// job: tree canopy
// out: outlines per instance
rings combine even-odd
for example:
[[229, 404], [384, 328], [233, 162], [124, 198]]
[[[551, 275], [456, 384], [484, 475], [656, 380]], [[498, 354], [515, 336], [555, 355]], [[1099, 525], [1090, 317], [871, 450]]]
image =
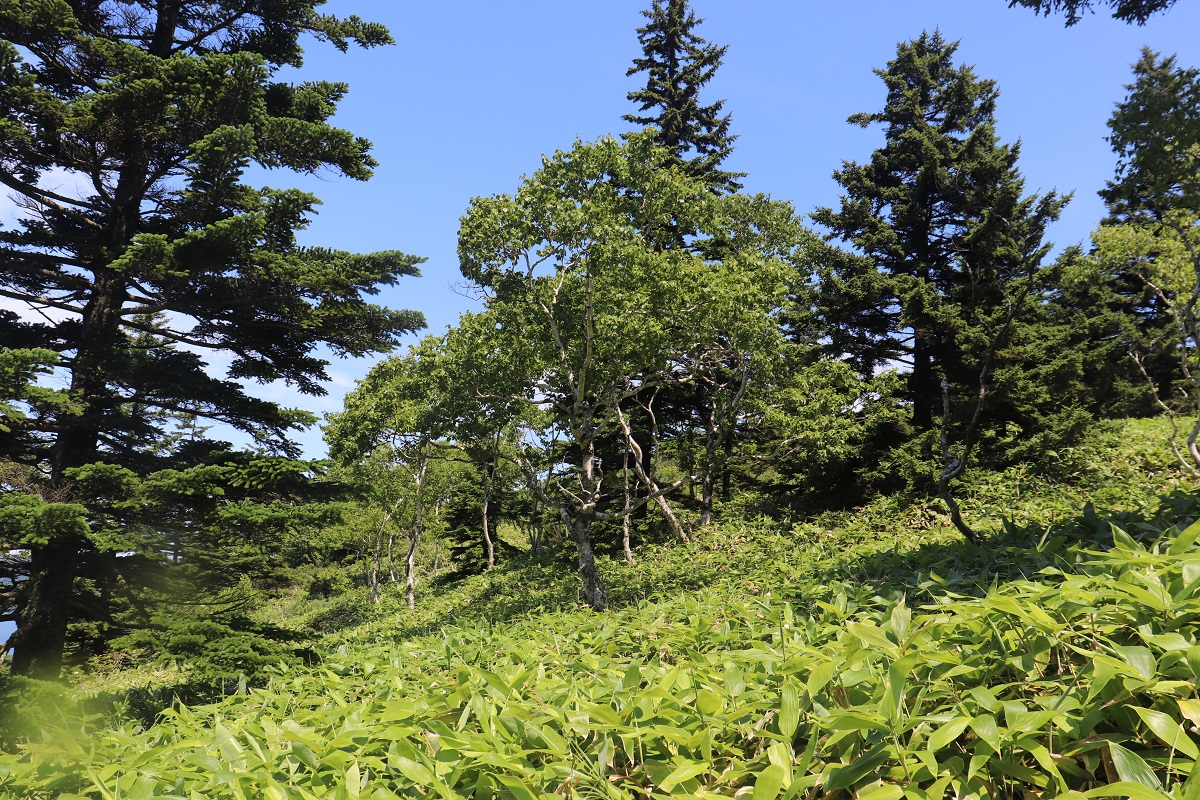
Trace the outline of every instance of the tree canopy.
[[[330, 172], [364, 181], [375, 165], [368, 141], [329, 123], [348, 87], [331, 81], [285, 82], [276, 76], [282, 66], [300, 67], [305, 37], [342, 48], [391, 43], [389, 33], [379, 24], [319, 14], [320, 0], [87, 3], [41, 0], [6, 4], [0, 14], [0, 182], [15, 194], [24, 214], [18, 228], [0, 232], [0, 296], [9, 302], [0, 315], [7, 393], [0, 456], [34, 471], [31, 483], [4, 483], [0, 504], [37, 504], [44, 514], [71, 521], [52, 528], [6, 530], [4, 546], [30, 549], [30, 573], [14, 597], [16, 672], [54, 675], [59, 667], [68, 615], [65, 600], [83, 561], [99, 550], [90, 514], [69, 510], [94, 501], [72, 475], [98, 461], [145, 474], [181, 456], [161, 449], [180, 414], [225, 424], [273, 452], [294, 455], [288, 435], [313, 421], [312, 415], [252, 396], [240, 381], [283, 381], [305, 394], [322, 394], [326, 367], [318, 345], [341, 357], [388, 350], [402, 334], [424, 325], [420, 313], [390, 310], [367, 301], [379, 288], [416, 271], [417, 258], [393, 251], [365, 255], [299, 245], [296, 236], [320, 201], [305, 191], [248, 186], [245, 172], [251, 165], [309, 173]], [[62, 390], [47, 390], [37, 375], [59, 375]], [[217, 354], [229, 361], [224, 377], [208, 363]]]

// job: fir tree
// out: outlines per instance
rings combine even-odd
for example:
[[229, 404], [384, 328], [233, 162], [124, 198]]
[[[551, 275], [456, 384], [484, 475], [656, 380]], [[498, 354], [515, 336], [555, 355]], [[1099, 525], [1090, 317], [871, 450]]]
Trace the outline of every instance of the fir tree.
[[730, 114], [722, 114], [724, 100], [703, 106], [699, 99], [700, 88], [711, 81], [728, 47], [710, 44], [693, 31], [703, 20], [697, 18], [685, 0], [654, 0], [652, 7], [642, 13], [650, 21], [637, 32], [644, 53], [627, 72], [627, 77], [643, 72], [647, 74], [646, 88], [628, 93], [628, 99], [638, 104], [640, 113], [624, 115], [624, 120], [640, 125], [654, 125], [660, 130], [656, 140], [671, 153], [673, 161], [681, 165], [689, 176], [704, 181], [716, 192], [732, 192], [742, 188], [737, 179], [745, 175], [724, 170], [719, 167], [732, 151], [735, 137], [729, 133]]
[[[183, 413], [238, 428], [264, 448], [292, 456], [291, 432], [314, 420], [312, 415], [252, 397], [240, 381], [285, 381], [302, 393], [321, 394], [325, 363], [314, 349], [359, 355], [390, 348], [401, 334], [423, 324], [421, 314], [385, 309], [365, 301], [380, 285], [414, 273], [417, 259], [395, 252], [364, 255], [298, 246], [296, 236], [319, 201], [303, 191], [246, 186], [244, 173], [251, 164], [306, 172], [335, 171], [360, 181], [371, 175], [370, 143], [328, 123], [347, 87], [320, 81], [291, 84], [276, 78], [281, 67], [302, 65], [301, 36], [346, 48], [351, 41], [369, 47], [392, 41], [382, 25], [318, 14], [321, 0], [132, 0], [115, 3], [32, 0], [0, 6], [0, 179], [26, 213], [20, 227], [0, 232], [0, 296], [31, 313], [0, 312], [0, 365], [11, 364], [13, 374], [0, 380], [0, 456], [28, 471], [28, 481], [0, 480], [0, 546], [29, 551], [28, 572], [3, 614], [16, 618], [14, 672], [52, 677], [59, 672], [75, 583], [88, 563], [107, 553], [135, 550], [160, 558], [163, 542], [126, 531], [118, 537], [101, 525], [104, 501], [82, 479], [98, 462], [123, 481], [151, 473], [171, 416]], [[231, 358], [227, 374], [214, 373], [200, 353], [224, 353]], [[47, 189], [46, 177], [65, 175], [77, 190]], [[65, 391], [43, 389], [45, 371], [54, 370]]]
[[1044, 197], [1023, 196], [1023, 181], [1016, 167], [1019, 146], [999, 144], [995, 131], [996, 86], [953, 62], [957, 46], [936, 32], [900, 45], [895, 59], [878, 73], [889, 88], [883, 111], [853, 115], [849, 121], [860, 126], [883, 124], [887, 142], [864, 164], [846, 162], [834, 177], [845, 190], [840, 209], [819, 208], [813, 218], [857, 251], [840, 254], [825, 265], [818, 315], [829, 331], [831, 355], [849, 360], [866, 376], [894, 365], [907, 370], [905, 395], [916, 431], [933, 431], [944, 414], [943, 380], [956, 392], [954, 406], [966, 412], [986, 395], [991, 415], [1031, 427], [1034, 419], [1016, 398], [1030, 393], [983, 386], [986, 372], [997, 379], [1018, 379], [1020, 372], [1006, 369], [1006, 360], [1019, 357], [1013, 347], [1029, 338], [1014, 329], [1045, 290], [1040, 264], [1049, 246], [1042, 241], [1046, 225], [1057, 217], [1066, 200], [1052, 193]]

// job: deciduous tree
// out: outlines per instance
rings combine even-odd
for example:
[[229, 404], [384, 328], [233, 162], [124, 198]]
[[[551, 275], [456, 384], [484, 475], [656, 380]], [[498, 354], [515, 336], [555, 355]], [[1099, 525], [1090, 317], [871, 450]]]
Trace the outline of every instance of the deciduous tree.
[[[608, 138], [545, 158], [541, 169], [525, 181], [516, 194], [474, 199], [460, 230], [459, 249], [462, 272], [486, 294], [486, 312], [463, 320], [479, 350], [495, 357], [478, 368], [481, 394], [550, 407], [553, 425], [570, 448], [571, 472], [559, 475], [555, 493], [546, 500], [557, 504], [575, 539], [586, 602], [600, 609], [608, 602], [595, 565], [590, 529], [593, 520], [620, 519], [640, 503], [655, 502], [680, 535], [684, 534], [664, 496], [693, 475], [662, 486], [640, 464], [640, 448], [629, 423], [630, 402], [660, 387], [694, 385], [700, 375], [716, 370], [729, 353], [711, 344], [741, 333], [727, 296], [744, 297], [764, 274], [782, 267], [772, 252], [731, 246], [723, 259], [707, 259], [690, 247], [660, 248], [651, 233], [673, 219], [706, 239], [728, 234], [734, 217], [724, 198], [716, 197], [703, 182], [686, 177], [648, 134], [629, 136], [625, 145]], [[622, 438], [645, 494], [615, 510], [602, 510], [606, 489], [624, 469], [598, 459], [601, 438], [614, 432]]]
[[[1200, 468], [1200, 354], [1196, 353], [1200, 336], [1200, 114], [1200, 69], [1180, 67], [1174, 57], [1164, 57], [1146, 48], [1134, 68], [1134, 82], [1127, 87], [1128, 93], [1110, 119], [1110, 142], [1118, 158], [1116, 175], [1101, 193], [1110, 208], [1110, 225], [1101, 228], [1097, 251], [1106, 261], [1123, 260], [1122, 271], [1135, 276], [1171, 329], [1170, 350], [1177, 365], [1176, 382], [1155, 386], [1160, 404], [1173, 413], [1176, 400], [1170, 386], [1180, 387], [1196, 420], [1187, 435], [1187, 449], [1192, 463]], [[1146, 378], [1157, 385], [1148, 370]], [[1133, 353], [1142, 358], [1153, 354]]]

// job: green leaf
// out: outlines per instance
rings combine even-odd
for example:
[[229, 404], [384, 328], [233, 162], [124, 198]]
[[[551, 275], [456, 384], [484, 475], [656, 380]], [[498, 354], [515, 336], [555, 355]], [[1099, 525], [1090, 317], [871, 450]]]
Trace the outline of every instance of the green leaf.
[[436, 779], [434, 773], [425, 765], [403, 756], [394, 756], [391, 760], [399, 771], [407, 778], [416, 784], [426, 786], [432, 786]]
[[759, 773], [754, 785], [751, 800], [775, 800], [783, 786], [785, 775], [783, 768], [776, 764], [771, 764]]
[[870, 774], [888, 759], [889, 747], [885, 744], [879, 744], [866, 753], [856, 759], [851, 763], [834, 767], [829, 778], [823, 786], [827, 793], [851, 787], [864, 777]]
[[1185, 717], [1195, 725], [1200, 727], [1200, 699], [1179, 699], [1177, 703], [1183, 716]]
[[904, 790], [901, 786], [894, 784], [881, 784], [864, 788], [857, 793], [857, 800], [900, 800], [904, 795]]
[[680, 765], [674, 770], [660, 783], [660, 787], [663, 791], [670, 792], [678, 785], [709, 770], [711, 765], [705, 762], [689, 761]]
[[808, 692], [811, 697], [816, 697], [817, 693], [829, 683], [835, 673], [836, 667], [833, 661], [824, 661], [811, 669], [806, 685]]
[[621, 689], [626, 690], [639, 687], [641, 683], [641, 676], [640, 663], [636, 661], [632, 661], [623, 676], [621, 683]]
[[711, 716], [721, 710], [724, 704], [723, 698], [718, 694], [710, 690], [701, 689], [697, 694], [696, 703], [696, 707], [702, 715]]
[[911, 620], [911, 610], [902, 602], [894, 607], [890, 615], [889, 624], [898, 644], [904, 644], [907, 638]]
[[1178, 723], [1168, 715], [1158, 711], [1135, 706], [1133, 709], [1152, 732], [1165, 744], [1172, 748], [1176, 749], [1193, 759], [1200, 758], [1200, 750]]
[[745, 684], [744, 675], [741, 669], [735, 665], [731, 665], [725, 670], [724, 681], [725, 687], [731, 697], [735, 698], [743, 692], [745, 688]]
[[1190, 669], [1194, 677], [1200, 678], [1200, 646], [1192, 646], [1186, 652], [1186, 659]]
[[1114, 524], [1111, 527], [1114, 543], [1114, 547], [1119, 550], [1124, 550], [1144, 555], [1147, 551], [1123, 530]]
[[1148, 648], [1137, 646], [1116, 646], [1115, 649], [1123, 656], [1125, 661], [1136, 670], [1139, 675], [1147, 680], [1155, 679], [1157, 669], [1157, 661]]
[[1170, 796], [1157, 789], [1141, 783], [1122, 780], [1117, 782], [1086, 791], [1083, 795], [1088, 798], [1109, 797], [1129, 798], [1129, 800], [1173, 800]]
[[989, 714], [977, 716], [971, 720], [970, 726], [980, 739], [986, 743], [995, 751], [999, 754], [1000, 748], [1000, 738], [998, 726], [996, 718]]
[[291, 744], [291, 752], [299, 762], [303, 764], [315, 772], [320, 768], [319, 760], [313, 750], [307, 745], [294, 740]]
[[1154, 772], [1142, 757], [1120, 745], [1109, 741], [1109, 750], [1116, 770], [1122, 781], [1134, 783], [1157, 790], [1161, 788], [1161, 784]]
[[973, 721], [971, 717], [959, 716], [943, 724], [930, 734], [928, 741], [929, 749], [935, 753], [939, 751], [957, 739]]
[[1175, 539], [1168, 548], [1167, 553], [1174, 556], [1182, 555], [1192, 548], [1198, 538], [1200, 538], [1200, 519], [1190, 525], [1178, 534]]
[[536, 794], [521, 780], [513, 776], [502, 774], [498, 774], [494, 777], [501, 782], [513, 795], [516, 800], [540, 800]]
[[794, 737], [799, 723], [799, 693], [793, 681], [789, 678], [785, 680], [781, 692], [781, 703], [779, 719], [779, 732], [790, 742]]

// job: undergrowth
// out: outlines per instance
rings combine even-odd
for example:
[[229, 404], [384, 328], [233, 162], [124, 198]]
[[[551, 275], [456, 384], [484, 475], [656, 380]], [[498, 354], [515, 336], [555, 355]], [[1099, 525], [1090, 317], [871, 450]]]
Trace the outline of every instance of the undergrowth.
[[414, 613], [389, 601], [377, 609], [352, 598], [296, 602], [294, 624], [325, 626], [326, 656], [317, 668], [280, 664], [267, 684], [204, 707], [173, 706], [152, 726], [130, 714], [116, 722], [48, 714], [35, 734], [0, 760], [0, 793], [20, 798], [389, 798], [409, 795], [476, 798], [746, 796], [754, 800], [840, 796], [874, 800], [1024, 797], [1200, 797], [1200, 639], [1200, 505], [1194, 488], [1168, 467], [1155, 422], [1134, 422], [1062, 458], [1074, 461], [1055, 478], [1010, 472], [979, 476], [963, 494], [964, 513], [989, 536], [982, 548], [961, 541], [935, 505], [881, 498], [860, 509], [800, 521], [738, 520], [703, 532], [694, 545], [641, 547], [637, 567], [602, 563], [615, 610], [600, 615], [580, 607], [575, 577], [554, 564], [525, 560], [427, 592]]

